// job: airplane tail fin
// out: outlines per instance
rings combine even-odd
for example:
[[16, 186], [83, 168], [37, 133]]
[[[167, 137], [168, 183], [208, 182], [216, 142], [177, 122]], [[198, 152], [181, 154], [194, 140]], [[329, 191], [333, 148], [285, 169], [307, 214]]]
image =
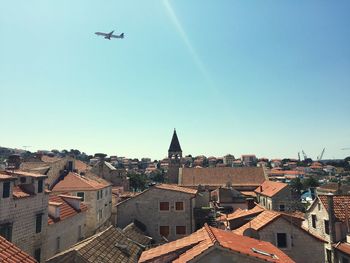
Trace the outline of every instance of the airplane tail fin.
[[124, 38], [124, 33], [121, 33], [120, 36], [120, 38]]

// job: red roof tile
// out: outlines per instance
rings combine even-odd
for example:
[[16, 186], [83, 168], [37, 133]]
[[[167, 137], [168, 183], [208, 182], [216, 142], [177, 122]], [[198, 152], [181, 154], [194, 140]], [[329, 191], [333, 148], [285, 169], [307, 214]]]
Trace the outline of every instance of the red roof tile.
[[282, 190], [283, 189], [288, 186], [287, 184], [279, 182], [269, 181], [264, 181], [259, 187], [255, 189], [255, 192], [265, 196], [272, 197]]
[[[334, 212], [335, 216], [338, 221], [345, 222], [346, 220], [346, 215], [345, 211], [347, 210], [350, 211], [350, 195], [331, 195], [331, 197], [333, 200]], [[319, 198], [326, 209], [327, 210], [328, 210], [328, 206], [327, 195], [318, 195], [318, 199]], [[348, 216], [350, 219], [350, 214]]]
[[54, 187], [52, 191], [56, 192], [69, 191], [93, 191], [101, 189], [106, 187], [110, 185], [109, 184], [105, 184], [101, 182], [98, 182], [94, 180], [87, 177], [76, 174], [76, 173], [71, 172], [66, 176], [65, 176], [63, 180], [59, 181]]
[[[172, 262], [188, 262], [201, 254], [211, 247], [215, 246], [219, 246], [241, 254], [243, 254], [249, 257], [259, 258], [268, 262], [295, 262], [280, 250], [268, 242], [261, 241], [247, 237], [234, 234], [234, 233], [218, 229], [205, 225], [203, 228], [188, 236], [143, 252], [138, 262], [150, 262], [174, 252], [177, 252], [181, 254]], [[252, 248], [272, 254], [273, 255], [269, 256], [259, 253], [254, 252]]]
[[155, 185], [155, 188], [161, 189], [174, 191], [186, 193], [195, 195], [196, 193], [197, 195], [197, 190], [195, 189], [184, 187], [179, 186], [175, 184], [157, 184], [159, 185]]
[[49, 177], [46, 175], [34, 173], [26, 172], [19, 170], [15, 170], [13, 171], [7, 171], [5, 172], [9, 175], [16, 175], [25, 176], [37, 178], [42, 177]]
[[257, 205], [253, 208], [248, 210], [246, 209], [238, 209], [232, 213], [227, 215], [227, 218], [226, 215], [221, 216], [220, 219], [221, 221], [225, 220], [223, 221], [229, 220], [227, 221], [233, 220], [244, 217], [256, 215], [266, 210], [262, 207], [258, 205]]
[[346, 254], [350, 256], [350, 244], [349, 244], [345, 242], [340, 242], [335, 245], [333, 246], [337, 249]]
[[5, 181], [10, 180], [16, 180], [16, 178], [12, 176], [6, 174], [0, 173], [0, 181], [4, 181], [7, 180]]
[[0, 237], [0, 262], [8, 263], [12, 262], [16, 263], [18, 262], [25, 263], [36, 263], [37, 261], [29, 255], [1, 236]]
[[80, 172], [84, 172], [91, 169], [91, 166], [90, 166], [82, 161], [79, 160], [75, 160], [75, 169], [78, 170], [79, 174]]
[[54, 218], [49, 215], [48, 220], [48, 224], [53, 224], [60, 221], [64, 220], [68, 218], [76, 215], [80, 213], [81, 212], [87, 211], [87, 207], [85, 204], [81, 203], [80, 206], [80, 210], [77, 210], [74, 208], [60, 196], [52, 195], [50, 195], [49, 198], [49, 202], [51, 202], [55, 205], [58, 205], [60, 208], [60, 217], [58, 218]]
[[18, 198], [24, 198], [32, 196], [34, 196], [26, 192], [19, 186], [14, 186], [13, 189], [13, 197]]
[[212, 168], [204, 168], [200, 169], [192, 168], [182, 168], [182, 173], [179, 177], [179, 184], [184, 186], [205, 185], [220, 186], [225, 185], [229, 182], [234, 186], [257, 186], [264, 182], [267, 178], [265, 175], [263, 168], [259, 167], [216, 167]]

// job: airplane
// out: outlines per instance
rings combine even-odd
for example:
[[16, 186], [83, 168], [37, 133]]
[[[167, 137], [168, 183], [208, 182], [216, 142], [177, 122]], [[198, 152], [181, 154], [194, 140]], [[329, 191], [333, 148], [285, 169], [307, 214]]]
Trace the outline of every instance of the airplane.
[[119, 38], [123, 39], [124, 37], [124, 33], [122, 33], [119, 35], [113, 35], [114, 30], [109, 33], [95, 32], [95, 34], [100, 36], [104, 36], [105, 39], [107, 39], [111, 40], [111, 38]]

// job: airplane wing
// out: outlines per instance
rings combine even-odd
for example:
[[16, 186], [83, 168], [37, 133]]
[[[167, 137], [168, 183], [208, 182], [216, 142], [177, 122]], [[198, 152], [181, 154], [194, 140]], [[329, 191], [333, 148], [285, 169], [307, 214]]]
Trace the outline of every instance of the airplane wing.
[[105, 36], [109, 35], [108, 34], [100, 32], [95, 32], [96, 35]]

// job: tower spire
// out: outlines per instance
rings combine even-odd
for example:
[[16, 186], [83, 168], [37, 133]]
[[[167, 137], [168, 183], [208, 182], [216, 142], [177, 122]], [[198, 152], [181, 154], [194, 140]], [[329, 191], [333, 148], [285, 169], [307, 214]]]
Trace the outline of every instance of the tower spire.
[[175, 127], [174, 130], [170, 146], [168, 151], [171, 152], [182, 152], [182, 151], [177, 135]]

